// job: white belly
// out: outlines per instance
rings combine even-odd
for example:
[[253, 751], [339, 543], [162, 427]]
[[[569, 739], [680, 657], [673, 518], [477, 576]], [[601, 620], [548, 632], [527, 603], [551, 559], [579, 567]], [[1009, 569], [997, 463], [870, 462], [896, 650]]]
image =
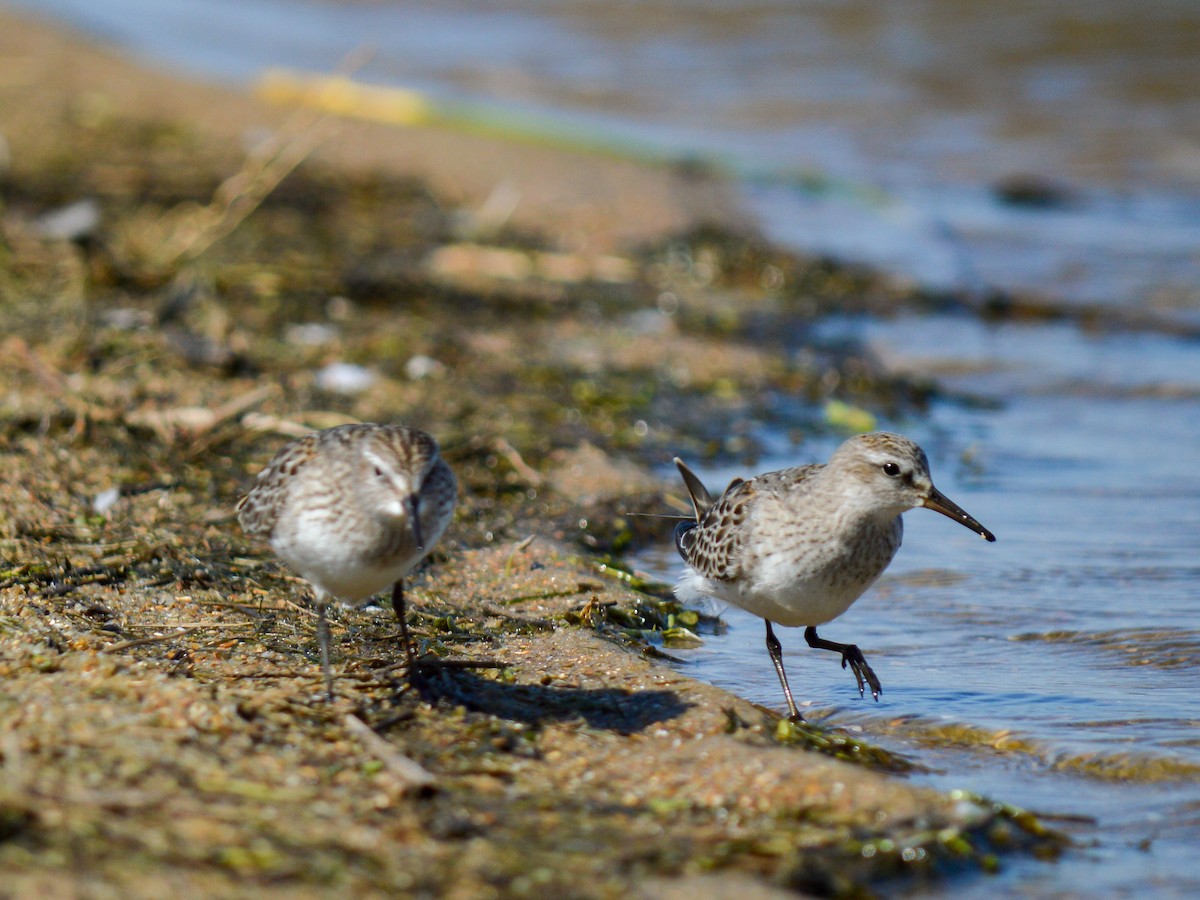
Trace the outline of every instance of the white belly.
[[711, 598], [737, 606], [772, 622], [786, 626], [798, 626], [821, 625], [843, 614], [874, 580], [836, 588], [825, 584], [793, 580], [783, 583], [768, 581], [751, 585], [705, 578], [688, 566], [675, 588], [676, 595], [682, 602], [694, 604], [705, 598]]
[[405, 575], [418, 563], [422, 554], [414, 552], [403, 556], [380, 559], [365, 559], [358, 549], [331, 541], [312, 542], [281, 535], [271, 543], [277, 555], [300, 575], [320, 590], [344, 602], [357, 603], [390, 587]]
[[785, 626], [818, 626], [840, 616], [870, 587], [890, 562], [901, 542], [902, 528], [897, 517], [895, 523], [878, 530], [863, 541], [843, 544], [828, 542], [817, 547], [782, 544], [773, 552], [763, 552], [760, 545], [742, 561], [736, 578], [729, 580], [707, 578], [688, 565], [674, 591], [681, 601], [694, 603], [703, 596], [732, 604], [770, 621]]

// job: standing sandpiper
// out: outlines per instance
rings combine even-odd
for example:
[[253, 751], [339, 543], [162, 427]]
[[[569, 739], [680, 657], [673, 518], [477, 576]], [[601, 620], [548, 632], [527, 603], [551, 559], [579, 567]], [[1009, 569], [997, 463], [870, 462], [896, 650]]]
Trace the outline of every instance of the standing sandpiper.
[[237, 507], [239, 521], [246, 534], [268, 540], [276, 555], [312, 585], [318, 617], [318, 636], [327, 693], [333, 699], [327, 607], [332, 598], [354, 605], [391, 585], [393, 605], [411, 674], [416, 674], [415, 653], [407, 630], [402, 578], [431, 550], [453, 517], [458, 483], [440, 454], [436, 441], [424, 431], [404, 426], [361, 424], [339, 426], [310, 434], [281, 448]]
[[767, 648], [782, 685], [792, 721], [801, 720], [783, 668], [781, 647], [771, 624], [804, 627], [808, 646], [842, 653], [842, 667], [850, 666], [862, 696], [866, 683], [877, 701], [882, 687], [857, 646], [820, 639], [815, 628], [841, 615], [883, 572], [902, 543], [902, 513], [919, 505], [940, 512], [993, 542], [995, 536], [933, 486], [925, 452], [911, 440], [897, 434], [873, 433], [850, 438], [835, 451], [827, 464], [815, 464], [766, 473], [747, 480], [736, 479], [716, 501], [681, 459], [675, 459], [691, 496], [696, 517], [680, 523], [675, 532], [676, 545], [687, 566], [674, 591], [681, 601], [694, 602], [703, 596], [731, 603], [765, 619]]

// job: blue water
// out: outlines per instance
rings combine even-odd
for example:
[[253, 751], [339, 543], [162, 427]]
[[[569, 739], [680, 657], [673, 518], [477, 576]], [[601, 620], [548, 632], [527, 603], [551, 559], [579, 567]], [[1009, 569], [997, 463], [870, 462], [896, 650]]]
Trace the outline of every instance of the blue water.
[[[945, 518], [919, 509], [906, 514], [905, 544], [886, 574], [846, 615], [822, 628], [822, 636], [861, 645], [885, 687], [880, 703], [859, 699], [851, 675], [839, 668], [837, 656], [807, 649], [799, 630], [778, 629], [793, 688], [808, 703], [809, 717], [858, 730], [939, 770], [921, 779], [942, 788], [967, 787], [1054, 815], [1093, 817], [1094, 823], [1066, 826], [1091, 847], [1043, 872], [1040, 864], [1017, 864], [1002, 879], [1006, 889], [1082, 896], [1094, 892], [1141, 895], [1149, 886], [1180, 895], [1200, 893], [1200, 875], [1190, 861], [1200, 833], [1200, 702], [1195, 683], [1200, 661], [1200, 341], [1149, 334], [1086, 334], [1071, 325], [987, 325], [962, 316], [915, 316], [891, 320], [842, 319], [824, 325], [825, 339], [855, 337], [896, 368], [938, 375], [944, 387], [977, 402], [938, 401], [927, 418], [882, 423], [911, 435], [927, 449], [938, 486], [998, 536], [991, 545]], [[773, 708], [784, 708], [779, 685], [764, 649], [762, 620], [734, 609], [724, 612], [730, 630], [694, 651], [673, 650], [705, 677]], [[760, 463], [757, 470], [824, 460], [839, 438], [821, 437]], [[650, 574], [668, 578], [679, 570], [672, 546], [665, 544], [639, 559]], [[727, 469], [703, 472], [714, 487], [745, 471]], [[950, 726], [971, 726], [974, 736], [963, 743]]]
[[[639, 147], [648, 154], [712, 159], [740, 177], [745, 201], [769, 234], [797, 248], [879, 266], [897, 278], [980, 297], [999, 288], [1063, 308], [1103, 307], [1175, 332], [1085, 332], [1072, 323], [991, 325], [956, 316], [830, 320], [817, 339], [861, 339], [890, 367], [934, 378], [954, 396], [935, 402], [928, 416], [881, 424], [916, 437], [929, 452], [938, 486], [998, 534], [994, 545], [923, 509], [907, 514], [905, 545], [883, 580], [822, 635], [862, 644], [885, 687], [880, 704], [861, 699], [832, 654], [808, 650], [798, 632], [781, 628], [792, 683], [811, 717], [862, 731], [936, 769], [920, 779], [944, 788], [965, 787], [1051, 814], [1093, 817], [1068, 826], [1085, 846], [1056, 864], [1011, 860], [1002, 876], [947, 888], [955, 895], [1200, 895], [1193, 850], [1200, 845], [1200, 700], [1200, 342], [1200, 7], [1189, 0], [1102, 0], [1076, 5], [1017, 0], [997, 6], [954, 0], [837, 0], [811, 5], [782, 0], [510, 0], [486, 5], [449, 0], [389, 4], [274, 0], [25, 0], [16, 4], [56, 16], [144, 58], [213, 79], [244, 85], [269, 65], [326, 73], [361, 46], [376, 49], [359, 78], [426, 90], [432, 97], [540, 116], [546, 129]], [[728, 630], [688, 654], [687, 670], [775, 708], [783, 704], [757, 619], [730, 609]], [[838, 439], [820, 436], [790, 447], [788, 422], [767, 425], [767, 446], [780, 449], [756, 470], [825, 459]], [[996, 183], [1018, 175], [1048, 186], [1049, 209], [1014, 205], [997, 198]], [[638, 562], [669, 579], [678, 566], [666, 539]], [[703, 470], [711, 486], [748, 472]], [[972, 741], [954, 741], [954, 727], [974, 728]]]

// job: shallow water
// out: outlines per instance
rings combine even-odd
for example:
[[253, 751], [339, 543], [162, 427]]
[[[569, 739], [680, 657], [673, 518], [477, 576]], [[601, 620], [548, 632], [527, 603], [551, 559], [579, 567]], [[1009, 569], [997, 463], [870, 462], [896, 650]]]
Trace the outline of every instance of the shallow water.
[[[905, 544], [884, 577], [844, 616], [821, 629], [822, 636], [862, 645], [885, 688], [879, 704], [858, 697], [851, 674], [840, 669], [836, 655], [808, 649], [799, 630], [778, 629], [793, 688], [809, 705], [810, 718], [857, 729], [939, 771], [921, 778], [943, 788], [966, 787], [1057, 816], [1094, 817], [1095, 823], [1066, 825], [1082, 840], [1099, 843], [1043, 872], [1041, 864], [1019, 864], [1004, 877], [1009, 888], [1071, 894], [1074, 884], [1131, 894], [1152, 885], [1165, 892], [1196, 892], [1200, 886], [1190, 855], [1200, 836], [1200, 718], [1195, 675], [1200, 662], [1200, 342], [1156, 335], [1085, 334], [1068, 325], [986, 325], [966, 317], [924, 317], [829, 322], [825, 337], [855, 336], [895, 367], [937, 374], [945, 386], [979, 402], [939, 401], [927, 420], [883, 423], [915, 437], [927, 450], [938, 486], [998, 535], [992, 546], [945, 518], [919, 509], [906, 514]], [[688, 670], [774, 708], [783, 709], [782, 694], [764, 647], [762, 621], [738, 610], [726, 610], [729, 631], [693, 651], [671, 651], [688, 659]], [[761, 470], [825, 459], [838, 440], [821, 438], [757, 466]], [[668, 578], [679, 570], [673, 549], [666, 544], [638, 560], [651, 574]], [[744, 471], [704, 471], [714, 487]]]

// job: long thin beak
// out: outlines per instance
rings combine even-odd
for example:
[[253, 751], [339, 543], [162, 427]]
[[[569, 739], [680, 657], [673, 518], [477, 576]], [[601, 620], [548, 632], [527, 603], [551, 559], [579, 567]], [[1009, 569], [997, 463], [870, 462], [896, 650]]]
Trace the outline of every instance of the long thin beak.
[[986, 540], [992, 543], [996, 540], [995, 536], [973, 517], [935, 488], [931, 486], [929, 494], [921, 504], [925, 507], [949, 517], [982, 536]]
[[413, 533], [414, 541], [418, 551], [424, 553], [423, 538], [421, 527], [419, 494], [413, 493], [406, 498], [405, 503], [410, 520]]

